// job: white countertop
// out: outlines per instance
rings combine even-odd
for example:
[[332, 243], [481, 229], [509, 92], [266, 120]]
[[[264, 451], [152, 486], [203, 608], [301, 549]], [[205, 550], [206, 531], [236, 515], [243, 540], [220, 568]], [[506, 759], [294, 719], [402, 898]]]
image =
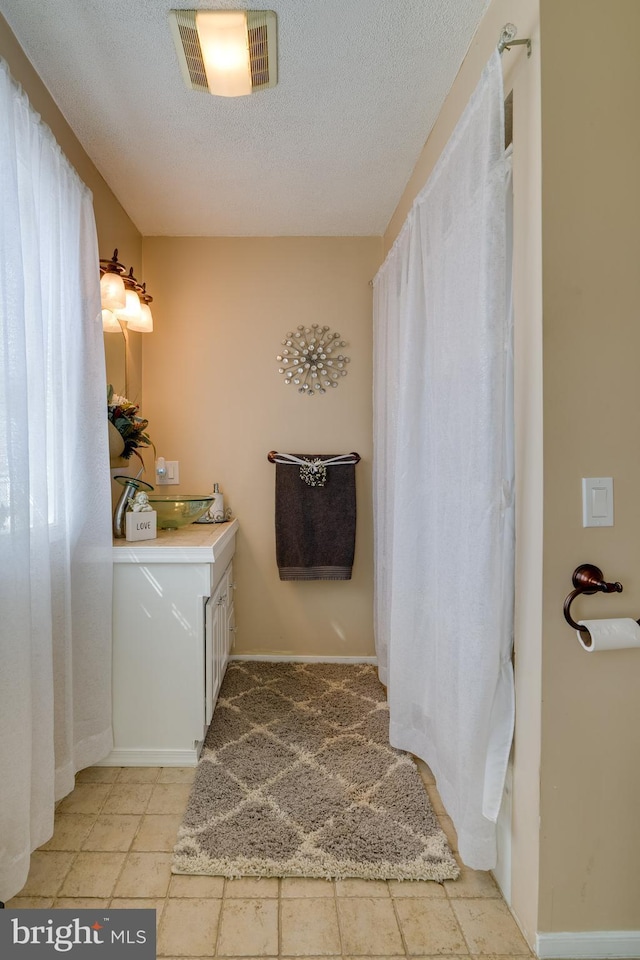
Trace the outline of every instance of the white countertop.
[[229, 542], [235, 535], [239, 527], [237, 518], [223, 523], [205, 524], [194, 523], [176, 530], [159, 530], [157, 538], [141, 541], [113, 540], [113, 563], [195, 563], [199, 562], [210, 563], [215, 562]]

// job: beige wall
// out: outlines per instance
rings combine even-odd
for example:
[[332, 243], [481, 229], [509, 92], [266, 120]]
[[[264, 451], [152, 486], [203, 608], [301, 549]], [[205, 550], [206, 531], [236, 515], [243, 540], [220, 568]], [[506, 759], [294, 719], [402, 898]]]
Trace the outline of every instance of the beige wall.
[[[144, 410], [158, 454], [180, 463], [180, 491], [207, 492], [217, 481], [240, 523], [236, 567], [238, 590], [237, 652], [356, 656], [373, 654], [371, 457], [372, 451], [372, 292], [368, 282], [380, 265], [381, 238], [294, 238], [258, 239], [144, 238], [144, 275], [154, 293], [154, 335], [144, 338]], [[358, 527], [353, 579], [348, 582], [280, 582], [275, 562], [274, 525], [274, 467], [266, 459], [271, 449], [287, 452], [359, 452], [363, 461], [357, 466]], [[276, 359], [286, 332], [311, 323], [328, 324], [348, 341], [349, 372], [336, 389], [312, 400], [285, 386]]]
[[[4, 18], [0, 14], [0, 56], [4, 58], [15, 80], [22, 85], [32, 105], [52, 131], [62, 149], [84, 182], [92, 190], [98, 237], [100, 257], [110, 258], [115, 247], [119, 249], [119, 259], [128, 266], [134, 266], [134, 272], [138, 277], [141, 265], [141, 235], [84, 150], [15, 38]], [[129, 350], [125, 353], [125, 340], [119, 335], [104, 335], [107, 358], [107, 375], [112, 377], [119, 387], [124, 388], [124, 372], [126, 363], [128, 388], [132, 397], [139, 397], [141, 389], [141, 334], [129, 333]]]
[[532, 58], [527, 58], [525, 47], [516, 47], [502, 55], [505, 91], [514, 90], [514, 300], [515, 320], [516, 514], [517, 536], [516, 577], [516, 677], [517, 723], [513, 760], [511, 862], [500, 863], [499, 879], [527, 938], [532, 944], [538, 927], [539, 785], [541, 703], [542, 488], [542, 364], [540, 170], [540, 50], [537, 0], [494, 0], [483, 20], [384, 236], [385, 251], [390, 248], [415, 198], [427, 180], [470, 97], [507, 21], [516, 24], [519, 38], [531, 37], [533, 44]]
[[[563, 619], [561, 609], [574, 567], [586, 561], [599, 565], [608, 579], [623, 582], [624, 594], [580, 599], [574, 606], [577, 617], [640, 616], [640, 514], [637, 503], [640, 486], [640, 413], [638, 391], [640, 272], [637, 265], [640, 248], [640, 126], [637, 99], [640, 88], [640, 58], [636, 47], [640, 26], [640, 4], [635, 0], [541, 0], [542, 77], [545, 492], [544, 537], [542, 797], [540, 930], [640, 929], [638, 797], [640, 793], [640, 650], [586, 655]], [[613, 476], [615, 497], [615, 527], [582, 529], [580, 481], [583, 476]]]

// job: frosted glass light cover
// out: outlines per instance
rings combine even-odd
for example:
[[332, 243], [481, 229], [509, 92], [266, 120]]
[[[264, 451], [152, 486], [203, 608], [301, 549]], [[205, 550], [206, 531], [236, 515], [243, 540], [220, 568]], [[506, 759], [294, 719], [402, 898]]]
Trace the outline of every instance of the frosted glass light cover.
[[111, 311], [125, 308], [125, 289], [122, 277], [115, 273], [109, 272], [105, 272], [100, 279], [101, 301], [102, 307]]
[[128, 321], [128, 329], [134, 331], [144, 333], [149, 333], [153, 332], [153, 320], [150, 307], [145, 303], [141, 303], [140, 308], [140, 317]]
[[232, 97], [250, 94], [252, 90], [246, 11], [197, 11], [196, 18], [196, 25], [210, 92], [214, 95]]
[[126, 305], [124, 309], [119, 309], [115, 311], [118, 318], [127, 322], [134, 321], [140, 317], [141, 307], [140, 301], [137, 293], [132, 290], [126, 290]]
[[110, 333], [118, 333], [122, 332], [122, 329], [115, 314], [111, 310], [102, 308], [102, 320], [103, 332]]

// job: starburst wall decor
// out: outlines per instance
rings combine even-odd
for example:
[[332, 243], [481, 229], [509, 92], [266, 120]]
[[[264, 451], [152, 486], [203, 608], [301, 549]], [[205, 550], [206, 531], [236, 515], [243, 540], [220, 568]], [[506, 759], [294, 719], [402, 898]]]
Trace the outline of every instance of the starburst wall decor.
[[277, 357], [278, 362], [282, 364], [278, 372], [284, 375], [284, 383], [288, 385], [295, 384], [298, 388], [298, 393], [313, 397], [317, 394], [325, 394], [328, 388], [337, 388], [340, 378], [347, 375], [346, 365], [350, 362], [350, 358], [336, 351], [347, 345], [337, 332], [332, 333], [329, 326], [321, 326], [317, 323], [307, 327], [299, 325], [296, 331], [287, 333], [282, 345], [286, 348]]

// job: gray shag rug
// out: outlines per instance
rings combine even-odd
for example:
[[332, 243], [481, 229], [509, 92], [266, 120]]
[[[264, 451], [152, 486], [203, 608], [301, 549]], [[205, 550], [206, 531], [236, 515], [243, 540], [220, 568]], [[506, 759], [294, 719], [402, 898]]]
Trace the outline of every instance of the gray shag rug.
[[227, 876], [288, 876], [334, 878], [455, 880], [460, 872], [427, 795], [412, 757], [388, 745], [389, 718], [384, 690], [372, 665], [244, 662], [230, 662], [206, 740], [174, 852], [173, 873]]

